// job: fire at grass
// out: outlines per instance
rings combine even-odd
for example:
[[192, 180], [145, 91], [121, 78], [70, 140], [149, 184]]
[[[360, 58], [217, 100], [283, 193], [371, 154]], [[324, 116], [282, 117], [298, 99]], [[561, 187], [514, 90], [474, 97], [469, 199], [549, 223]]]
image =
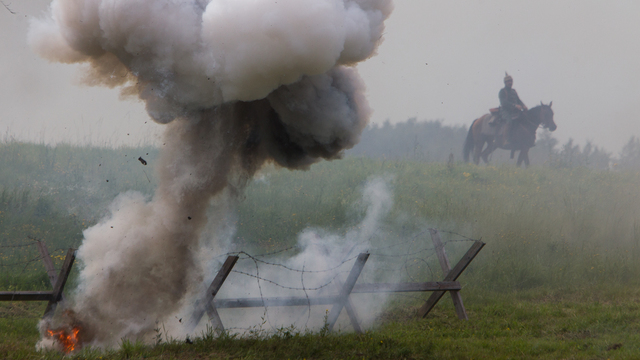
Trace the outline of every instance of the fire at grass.
[[[216, 254], [230, 252], [234, 209], [250, 179], [268, 162], [293, 170], [305, 170], [318, 161], [340, 159], [344, 150], [355, 146], [371, 114], [355, 64], [374, 56], [383, 39], [384, 23], [393, 10], [392, 0], [300, 0], [233, 2], [218, 0], [143, 0], [134, 2], [105, 0], [52, 0], [49, 13], [31, 23], [28, 38], [33, 51], [52, 62], [83, 64], [85, 84], [120, 88], [122, 97], [143, 100], [148, 114], [156, 123], [165, 125], [163, 146], [156, 166], [158, 185], [151, 199], [133, 191], [119, 195], [110, 206], [107, 216], [83, 233], [84, 239], [76, 254], [82, 265], [76, 289], [59, 316], [44, 321], [40, 347], [54, 346], [49, 329], [65, 339], [76, 338], [81, 346], [116, 347], [121, 339], [149, 341], [159, 321], [175, 336], [186, 336], [180, 319], [193, 310], [194, 299], [201, 298]], [[299, 270], [332, 268], [314, 262], [324, 256], [297, 256]], [[326, 278], [313, 279], [303, 271], [304, 289], [316, 287]], [[260, 282], [258, 287], [261, 294], [269, 290]], [[253, 276], [267, 279], [264, 271]], [[232, 288], [246, 291], [242, 283]], [[311, 250], [310, 240], [302, 245]], [[76, 335], [74, 325], [81, 324]]]
[[40, 323], [41, 331], [44, 335], [44, 341], [50, 342], [51, 347], [59, 350], [64, 353], [68, 354], [81, 349], [83, 344], [85, 343], [84, 338], [91, 335], [87, 333], [87, 329], [83, 328], [81, 324], [76, 321], [72, 310], [64, 310], [57, 317], [57, 322], [61, 323], [60, 327], [54, 327], [52, 318], [50, 317], [46, 318]]
[[[438, 230], [429, 229], [404, 238], [395, 237], [393, 245], [388, 243], [392, 235], [379, 228], [365, 239], [362, 223], [353, 230], [342, 236], [323, 234], [317, 229], [309, 229], [300, 234], [298, 246], [255, 256], [242, 252], [222, 255], [213, 260], [227, 259], [207, 289], [184, 313], [157, 322], [157, 331], [162, 331], [167, 339], [188, 341], [213, 329], [218, 336], [222, 331], [240, 336], [267, 336], [283, 330], [303, 332], [332, 331], [336, 325], [340, 330], [361, 332], [371, 326], [393, 296], [424, 300], [424, 296], [406, 294], [410, 292], [431, 291], [431, 295], [419, 312], [419, 316], [425, 316], [447, 289], [459, 297], [459, 304], [453, 296], [456, 311], [460, 307], [466, 319], [459, 292], [460, 284], [455, 280], [485, 244], [453, 233], [443, 232], [447, 240], [442, 242]], [[63, 304], [54, 316], [46, 317], [39, 325], [44, 336], [39, 346], [57, 349], [65, 353], [73, 353], [87, 346], [102, 346], [93, 341], [95, 330], [91, 327], [81, 323], [77, 314]], [[473, 244], [454, 269], [449, 269], [445, 246], [457, 253], [469, 244]], [[154, 344], [163, 333], [156, 333], [154, 337], [122, 338], [120, 344], [127, 340]], [[437, 270], [439, 261], [443, 271]]]

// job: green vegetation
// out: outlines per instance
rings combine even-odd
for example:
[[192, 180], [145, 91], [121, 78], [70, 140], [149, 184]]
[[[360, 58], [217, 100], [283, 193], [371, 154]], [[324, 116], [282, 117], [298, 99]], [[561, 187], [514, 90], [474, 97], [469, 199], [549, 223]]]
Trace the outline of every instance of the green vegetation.
[[[364, 212], [358, 205], [362, 187], [371, 176], [388, 177], [394, 192], [394, 206], [373, 242], [390, 245], [410, 238], [429, 226], [484, 240], [487, 244], [461, 278], [463, 298], [471, 321], [459, 321], [447, 296], [426, 319], [414, 319], [415, 312], [426, 297], [398, 296], [368, 334], [308, 334], [285, 328], [275, 334], [254, 334], [245, 338], [226, 336], [215, 340], [208, 333], [188, 344], [167, 339], [157, 346], [125, 343], [119, 352], [102, 352], [86, 349], [74, 357], [80, 359], [187, 359], [198, 358], [295, 359], [374, 358], [378, 359], [562, 358], [591, 359], [631, 359], [640, 357], [639, 334], [640, 326], [640, 263], [640, 171], [602, 171], [581, 167], [566, 168], [534, 167], [525, 170], [507, 166], [491, 167], [481, 166], [349, 158], [339, 161], [319, 163], [304, 173], [268, 167], [249, 185], [237, 211], [237, 248], [251, 251], [278, 250], [295, 244], [298, 232], [307, 227], [320, 227], [339, 234], [356, 225]], [[29, 236], [44, 240], [51, 250], [79, 245], [82, 230], [96, 222], [109, 200], [118, 192], [132, 188], [150, 194], [155, 184], [150, 166], [144, 167], [134, 159], [149, 152], [151, 161], [158, 154], [146, 149], [99, 149], [65, 146], [54, 148], [19, 143], [0, 145], [0, 212], [0, 246], [29, 243]], [[34, 345], [38, 339], [36, 326], [44, 304], [0, 303], [0, 359], [61, 359], [61, 354], [35, 352]], [[0, 278], [0, 290], [48, 289], [48, 281], [39, 261], [27, 268], [4, 266]], [[24, 255], [23, 248], [0, 248], [1, 265], [36, 258], [37, 254]], [[446, 247], [453, 264], [470, 244], [451, 241]], [[75, 205], [82, 196], [90, 200], [79, 213]], [[457, 234], [445, 234], [445, 241], [460, 238]]]
[[[392, 125], [387, 121], [381, 126], [374, 124], [366, 128], [363, 133], [359, 144], [346, 153], [351, 156], [398, 160], [406, 159], [425, 162], [446, 162], [452, 154], [456, 159], [461, 155], [461, 151], [471, 123], [466, 126], [444, 126], [440, 120], [430, 121], [418, 121], [412, 118], [404, 122], [397, 123]], [[569, 139], [565, 144], [560, 145], [557, 139], [553, 138], [552, 133], [545, 129], [540, 131], [536, 144], [531, 150], [529, 154], [532, 163], [557, 168], [589, 167], [593, 169], [606, 170], [611, 168], [620, 169], [640, 169], [640, 139], [632, 136], [617, 155], [611, 153], [589, 141], [582, 146], [575, 144], [573, 139]], [[515, 160], [509, 160], [510, 151], [498, 150], [492, 153], [490, 158], [491, 164], [503, 164], [508, 163], [515, 164]]]
[[[212, 359], [637, 359], [640, 354], [640, 319], [639, 292], [631, 291], [608, 294], [581, 296], [537, 292], [525, 294], [480, 294], [464, 289], [463, 294], [470, 321], [466, 322], [457, 319], [450, 301], [444, 301], [425, 319], [416, 319], [412, 307], [400, 307], [382, 316], [373, 330], [361, 335], [350, 333], [312, 334], [298, 333], [290, 329], [282, 329], [274, 334], [259, 336], [255, 334], [244, 337], [224, 336], [216, 338], [206, 333], [193, 339], [191, 344], [162, 337], [163, 341], [154, 346], [125, 342], [119, 351], [99, 351], [95, 349], [84, 349], [73, 356], [64, 356], [57, 352], [35, 352], [33, 344], [39, 340], [35, 327], [43, 306], [11, 305], [12, 314], [0, 317], [0, 327], [3, 337], [0, 347], [0, 358], [13, 360], [42, 359]], [[5, 315], [7, 307], [0, 307], [0, 314]]]
[[[35, 246], [19, 247], [5, 247], [28, 244], [37, 239], [45, 242], [54, 260], [54, 266], [60, 267], [67, 248], [80, 246], [83, 230], [96, 223], [105, 212], [108, 205], [118, 193], [129, 190], [136, 190], [150, 195], [154, 189], [153, 166], [159, 150], [152, 148], [132, 148], [126, 147], [115, 149], [82, 146], [60, 145], [55, 147], [17, 142], [7, 142], [0, 145], [0, 289], [41, 290], [48, 289], [50, 285], [40, 261], [32, 261], [40, 256]], [[148, 160], [149, 166], [143, 167], [137, 159], [141, 156]]]
[[392, 176], [395, 205], [386, 222], [389, 243], [426, 226], [460, 233], [472, 238], [481, 238], [489, 245], [474, 263], [473, 274], [478, 276], [468, 286], [499, 291], [525, 290], [538, 287], [550, 289], [586, 287], [595, 282], [606, 284], [639, 284], [640, 264], [635, 260], [640, 253], [640, 172], [602, 172], [585, 168], [565, 169], [533, 168], [525, 170], [507, 166], [486, 167], [458, 164], [451, 168], [439, 163], [397, 162], [350, 158], [341, 161], [317, 164], [309, 172], [268, 171], [247, 190], [246, 198], [239, 208], [238, 242], [257, 243], [275, 248], [292, 245], [298, 232], [310, 225], [341, 231], [356, 222], [346, 216], [354, 211], [350, 206], [358, 201], [361, 188], [371, 175]]

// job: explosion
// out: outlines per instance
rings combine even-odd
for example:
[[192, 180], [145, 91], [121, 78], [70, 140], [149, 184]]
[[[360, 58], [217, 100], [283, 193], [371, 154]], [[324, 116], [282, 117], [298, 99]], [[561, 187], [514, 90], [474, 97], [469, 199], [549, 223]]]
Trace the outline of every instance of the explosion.
[[109, 215], [85, 232], [77, 257], [83, 264], [77, 290], [68, 305], [83, 325], [81, 333], [67, 327], [46, 336], [78, 338], [91, 346], [114, 347], [122, 339], [149, 341], [156, 324], [191, 306], [202, 289], [203, 280], [214, 266], [213, 255], [227, 245], [232, 231], [226, 221], [245, 185], [264, 164], [269, 162], [292, 169], [305, 169], [321, 159], [339, 159], [344, 149], [354, 147], [369, 119], [370, 111], [364, 95], [364, 86], [353, 65], [372, 56], [383, 39], [384, 21], [392, 12], [391, 0], [106, 0], [52, 0], [49, 16], [31, 24], [29, 40], [33, 50], [51, 61], [84, 64], [84, 83], [120, 88], [123, 97], [136, 97], [144, 101], [150, 118], [166, 126], [161, 156], [157, 165], [159, 184], [152, 199], [131, 191], [118, 196], [109, 208]]
[[78, 334], [80, 331], [80, 327], [74, 327], [69, 330], [65, 328], [53, 330], [47, 330], [47, 335], [58, 343], [62, 346], [62, 351], [66, 354], [68, 354], [78, 349], [79, 349], [79, 339]]
[[78, 320], [76, 314], [71, 310], [63, 310], [54, 322], [52, 318], [45, 318], [40, 325], [41, 332], [43, 335], [43, 341], [47, 341], [50, 347], [58, 349], [66, 354], [81, 350], [85, 336], [89, 333]]

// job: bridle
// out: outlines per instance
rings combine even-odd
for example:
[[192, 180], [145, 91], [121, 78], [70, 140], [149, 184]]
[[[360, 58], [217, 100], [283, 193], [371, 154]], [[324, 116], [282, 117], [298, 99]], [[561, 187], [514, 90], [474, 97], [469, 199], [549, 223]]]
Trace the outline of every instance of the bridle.
[[549, 128], [550, 125], [545, 120], [546, 118], [544, 114], [543, 114], [545, 110], [544, 107], [546, 106], [550, 108], [550, 106], [548, 105], [541, 104], [539, 109], [538, 120], [539, 120], [537, 125], [535, 121], [530, 118], [527, 114], [523, 114], [525, 119], [521, 123], [522, 127], [529, 128], [525, 125], [529, 124], [532, 130], [536, 129], [542, 125], [543, 128]]
[[546, 122], [545, 120], [549, 118], [543, 114], [546, 110], [545, 107], [548, 107], [550, 112], [551, 110], [552, 112], [550, 105], [545, 105], [541, 103], [540, 113], [539, 116], [540, 124], [541, 124], [543, 128], [549, 129], [550, 127], [550, 125], [547, 120]]

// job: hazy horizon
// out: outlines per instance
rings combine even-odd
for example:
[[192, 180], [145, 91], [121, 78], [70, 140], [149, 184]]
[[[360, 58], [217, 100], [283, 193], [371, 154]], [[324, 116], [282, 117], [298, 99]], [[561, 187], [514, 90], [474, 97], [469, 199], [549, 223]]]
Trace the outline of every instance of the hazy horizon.
[[[411, 3], [396, 2], [394, 11], [386, 23], [385, 39], [376, 56], [357, 66], [367, 86], [367, 96], [373, 111], [371, 123], [402, 122], [414, 117], [420, 120], [442, 120], [443, 125], [468, 126], [472, 120], [498, 104], [497, 96], [506, 70], [514, 77], [514, 87], [528, 106], [552, 101], [558, 130], [552, 135], [564, 144], [570, 137], [582, 146], [588, 141], [616, 155], [632, 136], [640, 136], [640, 128], [635, 121], [635, 103], [640, 94], [640, 51], [634, 46], [640, 34], [640, 27], [633, 18], [640, 12], [640, 3], [621, 1], [606, 3], [591, 1], [540, 2], [508, 1], [454, 1], [443, 3], [427, 1]], [[156, 142], [163, 127], [151, 121], [140, 101], [120, 100], [118, 90], [77, 85], [81, 66], [48, 63], [32, 52], [26, 41], [30, 18], [44, 16], [49, 0], [24, 0], [0, 5], [0, 72], [4, 81], [0, 85], [0, 104], [3, 110], [0, 120], [0, 137], [12, 136], [19, 140], [123, 145]]]

